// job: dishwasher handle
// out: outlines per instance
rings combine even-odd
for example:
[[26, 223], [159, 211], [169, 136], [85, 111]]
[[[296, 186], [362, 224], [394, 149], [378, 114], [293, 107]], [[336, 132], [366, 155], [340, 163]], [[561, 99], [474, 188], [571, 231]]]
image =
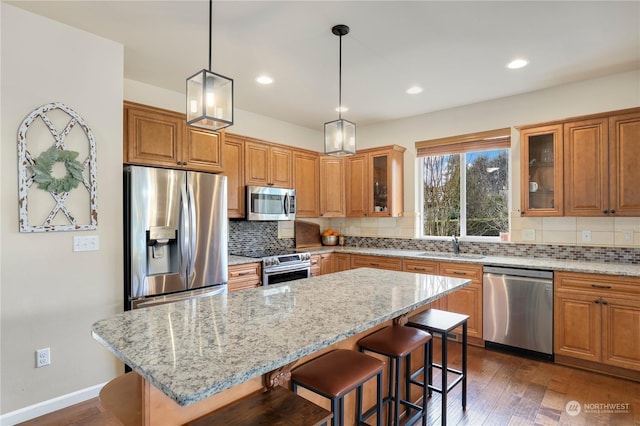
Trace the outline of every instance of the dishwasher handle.
[[526, 277], [553, 280], [553, 271], [528, 269], [500, 267], [486, 266], [482, 269], [485, 274], [489, 273], [499, 275], [504, 275], [520, 277]]

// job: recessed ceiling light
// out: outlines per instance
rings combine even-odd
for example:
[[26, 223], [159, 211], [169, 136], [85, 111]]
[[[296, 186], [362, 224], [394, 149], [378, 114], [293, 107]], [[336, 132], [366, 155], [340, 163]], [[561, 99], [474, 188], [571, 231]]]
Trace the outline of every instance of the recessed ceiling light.
[[257, 78], [256, 77], [256, 81], [260, 84], [266, 85], [271, 84], [273, 83], [273, 79], [270, 77], [266, 75], [264, 75]]
[[406, 93], [409, 94], [417, 94], [422, 92], [423, 90], [423, 88], [417, 86], [413, 86], [406, 90]]
[[528, 63], [528, 61], [524, 59], [516, 59], [505, 65], [510, 69], [518, 69], [523, 67], [527, 65]]
[[337, 112], [345, 112], [349, 111], [349, 108], [343, 105], [343, 106], [336, 107], [335, 110]]

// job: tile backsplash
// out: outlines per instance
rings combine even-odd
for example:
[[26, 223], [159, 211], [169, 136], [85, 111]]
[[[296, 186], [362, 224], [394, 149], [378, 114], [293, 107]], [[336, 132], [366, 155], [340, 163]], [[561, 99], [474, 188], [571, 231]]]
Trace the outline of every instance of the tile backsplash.
[[[640, 264], [640, 247], [615, 247], [592, 245], [550, 244], [535, 242], [480, 242], [460, 241], [462, 253], [482, 254], [490, 256], [514, 256], [531, 257], [564, 260], [577, 260], [597, 262], [624, 263]], [[230, 221], [229, 231], [229, 252], [232, 253], [250, 248], [268, 247], [273, 248], [290, 248], [295, 247], [295, 241], [293, 233], [293, 222], [264, 222]], [[360, 247], [453, 252], [452, 242], [444, 240], [430, 240], [414, 238], [387, 238], [371, 236], [352, 236], [346, 229], [342, 231], [346, 234], [345, 242], [347, 246]], [[318, 219], [322, 229], [334, 225], [334, 220]], [[594, 228], [591, 235], [598, 231]]]

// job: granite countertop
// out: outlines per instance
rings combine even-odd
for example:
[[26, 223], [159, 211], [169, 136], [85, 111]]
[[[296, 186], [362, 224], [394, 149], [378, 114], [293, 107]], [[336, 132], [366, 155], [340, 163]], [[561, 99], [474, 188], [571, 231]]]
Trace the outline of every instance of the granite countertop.
[[466, 254], [456, 255], [444, 252], [440, 253], [421, 250], [412, 250], [390, 249], [325, 246], [317, 246], [297, 250], [307, 251], [313, 254], [328, 253], [341, 253], [395, 257], [439, 261], [446, 261], [477, 264], [488, 266], [516, 267], [531, 269], [540, 269], [544, 270], [589, 273], [636, 277], [640, 277], [640, 265], [625, 263], [613, 263], [578, 261], [523, 257], [491, 256], [474, 255]]
[[303, 357], [420, 307], [469, 284], [470, 280], [429, 275], [361, 268], [296, 281], [124, 312], [97, 322], [92, 327], [92, 336], [145, 379], [182, 406], [189, 405], [229, 388], [293, 362]]

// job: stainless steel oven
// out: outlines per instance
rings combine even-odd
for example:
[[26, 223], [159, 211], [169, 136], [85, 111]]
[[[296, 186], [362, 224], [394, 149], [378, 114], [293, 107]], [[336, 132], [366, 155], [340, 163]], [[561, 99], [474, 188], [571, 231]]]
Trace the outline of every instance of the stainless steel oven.
[[270, 256], [263, 258], [262, 281], [264, 286], [311, 277], [310, 253], [295, 253], [282, 255]]

